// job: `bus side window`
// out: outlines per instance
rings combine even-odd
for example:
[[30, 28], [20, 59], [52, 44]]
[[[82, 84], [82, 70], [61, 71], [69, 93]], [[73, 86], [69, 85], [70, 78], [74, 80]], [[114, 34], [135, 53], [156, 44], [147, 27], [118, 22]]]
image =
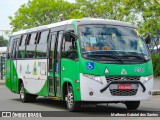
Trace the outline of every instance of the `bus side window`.
[[15, 44], [15, 46], [13, 56], [14, 59], [17, 59], [18, 50], [19, 46], [20, 39], [16, 39]]
[[36, 58], [41, 58], [44, 57], [42, 58], [46, 57], [47, 53], [46, 54], [47, 50], [47, 43], [49, 35], [49, 30], [45, 31], [44, 31], [40, 33], [39, 41], [38, 41], [36, 49]]
[[27, 36], [27, 34], [26, 34], [22, 36], [20, 41], [19, 44], [18, 54], [17, 58], [25, 58], [25, 44]]
[[29, 34], [27, 38], [27, 41], [26, 45], [27, 43], [26, 48], [26, 52], [25, 57], [28, 58], [34, 58], [35, 56], [35, 55], [36, 41], [38, 37], [38, 33], [31, 33], [33, 34]]
[[13, 37], [11, 37], [8, 44], [7, 57], [7, 59], [10, 59], [11, 57], [12, 48], [13, 44]]
[[70, 59], [75, 60], [78, 58], [77, 48], [76, 41], [74, 37], [70, 36], [70, 40], [65, 40], [65, 36], [63, 39], [62, 49], [62, 53], [60, 54], [62, 54], [62, 58], [66, 58]]
[[16, 40], [14, 38], [13, 43], [11, 55], [11, 58], [14, 59], [14, 55], [16, 50]]

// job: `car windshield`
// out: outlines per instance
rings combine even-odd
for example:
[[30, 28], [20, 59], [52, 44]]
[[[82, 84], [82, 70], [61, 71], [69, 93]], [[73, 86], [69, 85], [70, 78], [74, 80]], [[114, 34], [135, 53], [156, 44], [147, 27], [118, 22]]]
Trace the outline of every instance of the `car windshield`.
[[147, 59], [149, 56], [147, 48], [145, 45], [138, 32], [137, 29], [122, 26], [102, 25], [85, 25], [79, 27], [80, 31], [81, 50], [82, 54], [83, 57], [92, 58], [94, 59], [97, 55], [100, 60], [102, 56], [103, 57], [108, 57], [112, 58], [125, 56], [137, 57], [137, 59], [141, 58], [142, 59]]

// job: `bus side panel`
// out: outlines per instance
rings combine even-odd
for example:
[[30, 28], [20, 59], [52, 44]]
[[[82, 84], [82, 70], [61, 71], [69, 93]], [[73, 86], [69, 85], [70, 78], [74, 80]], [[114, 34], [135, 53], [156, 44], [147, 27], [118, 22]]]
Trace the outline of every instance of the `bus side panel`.
[[17, 68], [16, 68], [17, 70], [18, 78], [22, 78], [22, 79], [24, 86], [25, 89], [27, 93], [39, 95], [44, 96], [48, 96], [47, 73], [47, 59], [40, 59], [34, 60], [36, 59], [29, 59], [27, 60], [17, 60]]
[[61, 88], [62, 88], [64, 83], [66, 82], [70, 82], [72, 85], [74, 93], [74, 100], [76, 101], [80, 101], [81, 97], [80, 99], [80, 82], [76, 82], [74, 81], [78, 81], [80, 80], [79, 67], [79, 62], [77, 61], [75, 61], [67, 59], [62, 59], [61, 62]]
[[16, 66], [16, 61], [12, 60], [11, 61], [10, 63], [11, 67], [10, 71], [11, 77], [10, 75], [11, 79], [12, 91], [18, 93], [19, 92], [18, 85], [18, 80]]
[[10, 90], [14, 92], [19, 93], [18, 82], [17, 74], [16, 69], [16, 65], [15, 67], [16, 63], [14, 65], [14, 61], [12, 60], [6, 60], [6, 85]]
[[10, 70], [11, 70], [10, 66], [11, 68], [10, 63], [12, 61], [7, 59], [5, 62], [5, 69], [6, 67], [5, 72], [5, 76], [6, 82], [5, 80], [6, 87], [10, 89], [11, 91], [11, 75]]
[[48, 79], [47, 79], [43, 87], [40, 91], [41, 92], [39, 92], [35, 95], [42, 96], [48, 96]]

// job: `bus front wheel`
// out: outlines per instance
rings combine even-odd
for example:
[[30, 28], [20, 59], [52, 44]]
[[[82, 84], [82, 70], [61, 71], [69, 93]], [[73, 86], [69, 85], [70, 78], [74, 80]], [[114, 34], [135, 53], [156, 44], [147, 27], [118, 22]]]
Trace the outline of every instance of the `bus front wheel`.
[[138, 108], [140, 104], [140, 101], [126, 101], [125, 104], [127, 108], [128, 109], [132, 109], [133, 110]]
[[29, 102], [36, 101], [36, 95], [27, 94], [24, 89], [24, 85], [25, 84], [21, 83], [20, 88], [20, 100], [24, 103]]
[[73, 89], [71, 85], [68, 85], [67, 88], [67, 94], [65, 98], [67, 109], [71, 112], [77, 111], [80, 110], [80, 102], [78, 102], [74, 101], [74, 98]]

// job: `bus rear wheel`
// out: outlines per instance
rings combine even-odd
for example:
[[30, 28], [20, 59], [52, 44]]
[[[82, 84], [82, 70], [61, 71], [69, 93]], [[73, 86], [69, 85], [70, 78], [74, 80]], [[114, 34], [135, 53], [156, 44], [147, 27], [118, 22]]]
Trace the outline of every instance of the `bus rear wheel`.
[[73, 89], [71, 85], [68, 85], [67, 90], [67, 94], [65, 98], [67, 108], [70, 112], [79, 111], [80, 109], [80, 105], [81, 107], [80, 102], [74, 101], [74, 98]]
[[129, 109], [134, 110], [138, 108], [140, 104], [140, 101], [126, 101], [125, 104], [128, 110]]
[[38, 97], [36, 95], [32, 95], [25, 92], [24, 88], [24, 84], [22, 83], [21, 82], [20, 89], [20, 99], [23, 103], [36, 101], [36, 97]]

